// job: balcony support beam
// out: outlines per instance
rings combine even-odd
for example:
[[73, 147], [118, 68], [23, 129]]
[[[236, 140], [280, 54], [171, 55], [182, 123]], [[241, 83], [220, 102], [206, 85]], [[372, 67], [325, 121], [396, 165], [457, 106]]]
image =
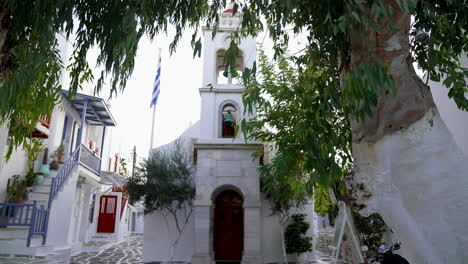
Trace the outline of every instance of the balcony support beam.
[[[88, 104], [88, 100], [85, 100], [83, 104], [83, 107], [81, 115], [81, 123], [78, 136], [77, 143], [77, 148], [78, 146], [79, 148], [82, 142], [83, 131], [86, 117], [86, 113]], [[80, 152], [81, 152], [81, 148], [80, 148]]]
[[104, 145], [105, 134], [106, 130], [106, 126], [103, 126], [103, 130], [101, 142], [100, 157], [99, 171], [98, 171], [100, 176], [102, 164], [103, 149]]

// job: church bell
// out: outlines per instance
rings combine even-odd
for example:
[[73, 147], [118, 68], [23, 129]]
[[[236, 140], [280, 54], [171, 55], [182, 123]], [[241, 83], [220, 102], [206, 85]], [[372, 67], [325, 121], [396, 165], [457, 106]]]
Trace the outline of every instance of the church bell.
[[229, 125], [234, 123], [234, 120], [232, 115], [230, 111], [228, 111], [228, 112], [225, 116], [224, 120], [222, 121], [226, 124], [230, 124]]

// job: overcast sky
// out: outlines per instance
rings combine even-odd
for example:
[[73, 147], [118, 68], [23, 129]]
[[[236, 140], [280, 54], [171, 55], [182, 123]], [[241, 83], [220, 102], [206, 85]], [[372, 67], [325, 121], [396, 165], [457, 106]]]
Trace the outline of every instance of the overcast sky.
[[190, 43], [190, 34], [186, 34], [181, 41], [176, 53], [170, 56], [168, 49], [171, 37], [161, 36], [152, 41], [145, 37], [141, 40], [135, 62], [135, 69], [127, 84], [126, 90], [110, 101], [111, 110], [117, 122], [117, 127], [113, 128], [112, 135], [112, 148], [118, 151], [124, 156], [128, 155], [135, 144], [139, 156], [146, 157], [150, 147], [150, 141], [152, 114], [150, 103], [154, 80], [157, 67], [158, 47], [162, 49], [161, 93], [156, 108], [155, 137], [155, 146], [163, 145], [177, 138], [191, 124], [199, 120], [200, 108], [200, 100], [198, 89], [201, 85], [202, 71], [201, 58], [193, 58]]

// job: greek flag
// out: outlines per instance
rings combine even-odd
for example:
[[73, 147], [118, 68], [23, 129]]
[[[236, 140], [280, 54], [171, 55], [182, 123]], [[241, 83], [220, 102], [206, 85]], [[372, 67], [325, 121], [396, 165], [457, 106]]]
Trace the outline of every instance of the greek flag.
[[156, 104], [160, 93], [160, 83], [161, 65], [161, 55], [159, 58], [158, 70], [157, 68], [156, 76], [154, 82], [152, 96], [151, 103], [150, 107], [151, 107]]

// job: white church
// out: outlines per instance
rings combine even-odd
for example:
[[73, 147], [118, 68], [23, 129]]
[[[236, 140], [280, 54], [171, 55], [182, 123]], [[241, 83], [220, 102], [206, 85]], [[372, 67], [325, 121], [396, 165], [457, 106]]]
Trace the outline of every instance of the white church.
[[[194, 264], [227, 263], [259, 264], [281, 262], [283, 258], [279, 220], [278, 216], [272, 215], [271, 206], [260, 191], [260, 180], [257, 170], [261, 161], [252, 159], [252, 153], [265, 146], [258, 142], [247, 141], [241, 136], [235, 138], [232, 124], [241, 121], [244, 112], [242, 98], [243, 87], [237, 83], [235, 78], [223, 76], [224, 68], [223, 62], [225, 51], [229, 45], [231, 32], [235, 30], [240, 20], [239, 15], [232, 15], [233, 9], [228, 9], [221, 14], [219, 30], [213, 40], [211, 30], [204, 27], [203, 72], [203, 85], [199, 90], [201, 98], [201, 111], [200, 120], [184, 132], [179, 138], [190, 143], [189, 151], [193, 151], [197, 161], [194, 178], [196, 187], [195, 207], [190, 219], [175, 250], [173, 262], [190, 262]], [[143, 262], [162, 262], [170, 260], [171, 246], [178, 233], [170, 218], [165, 219], [160, 213], [154, 212], [145, 216]], [[251, 37], [242, 40], [239, 46], [240, 54], [237, 60], [237, 69], [240, 73], [244, 67], [251, 67], [256, 58], [256, 40]], [[307, 220], [310, 224], [308, 236], [312, 236], [314, 225], [313, 207], [312, 202], [302, 210], [308, 213]], [[300, 255], [302, 261], [313, 261], [315, 257], [312, 252]], [[160, 148], [168, 147], [171, 143]]]

